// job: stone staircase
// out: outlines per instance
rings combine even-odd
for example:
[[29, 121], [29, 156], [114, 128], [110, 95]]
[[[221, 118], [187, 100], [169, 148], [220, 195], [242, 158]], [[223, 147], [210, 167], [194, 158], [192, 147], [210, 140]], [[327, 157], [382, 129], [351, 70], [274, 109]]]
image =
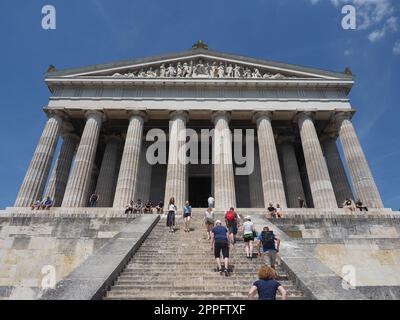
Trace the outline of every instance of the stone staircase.
[[[257, 270], [263, 263], [262, 259], [256, 257], [254, 249], [254, 259], [250, 260], [245, 257], [243, 240], [239, 239], [231, 249], [230, 262], [231, 273], [228, 278], [215, 271], [215, 262], [211, 249], [210, 242], [206, 238], [205, 228], [203, 224], [203, 210], [195, 210], [191, 224], [191, 233], [184, 232], [182, 218], [177, 216], [175, 233], [169, 233], [165, 225], [165, 216], [161, 219], [136, 253], [104, 298], [108, 300], [133, 299], [145, 300], [166, 299], [197, 299], [202, 300], [225, 299], [247, 299], [247, 293], [252, 284], [257, 278]], [[304, 295], [295, 285], [283, 268], [278, 267], [279, 281], [287, 290], [289, 299], [297, 300], [304, 299]]]

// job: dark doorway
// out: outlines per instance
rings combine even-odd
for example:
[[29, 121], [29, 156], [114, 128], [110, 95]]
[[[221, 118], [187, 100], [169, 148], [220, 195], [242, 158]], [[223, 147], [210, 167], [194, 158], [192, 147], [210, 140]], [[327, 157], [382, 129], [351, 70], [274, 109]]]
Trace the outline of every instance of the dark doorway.
[[190, 203], [193, 208], [202, 208], [207, 207], [207, 200], [211, 193], [211, 177], [189, 177], [189, 199]]

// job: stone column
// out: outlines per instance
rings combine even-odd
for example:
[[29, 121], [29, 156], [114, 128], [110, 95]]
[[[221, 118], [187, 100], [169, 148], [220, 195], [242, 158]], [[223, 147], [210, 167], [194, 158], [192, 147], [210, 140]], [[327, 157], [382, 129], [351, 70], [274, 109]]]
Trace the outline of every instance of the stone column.
[[118, 173], [117, 169], [119, 157], [119, 150], [121, 146], [122, 141], [120, 136], [116, 135], [107, 135], [105, 141], [106, 145], [97, 182], [96, 189], [97, 194], [99, 195], [99, 199], [97, 205], [99, 207], [111, 207], [113, 203], [116, 180], [115, 178]]
[[98, 180], [99, 174], [99, 169], [96, 163], [94, 163], [92, 169], [92, 171], [89, 185], [88, 190], [86, 194], [87, 194], [85, 206], [88, 206], [90, 203], [90, 196], [97, 191], [96, 189], [96, 185]]
[[94, 162], [100, 133], [101, 125], [104, 119], [104, 115], [98, 111], [87, 111], [85, 115], [87, 120], [75, 158], [73, 166], [67, 185], [62, 205], [62, 207], [83, 207], [87, 206], [89, 187], [92, 175], [92, 170]]
[[304, 112], [299, 114], [297, 118], [306, 165], [313, 201], [315, 208], [337, 208], [337, 204], [336, 199], [325, 160], [322, 151], [316, 130], [312, 118], [312, 114], [308, 112]]
[[170, 114], [169, 133], [169, 147], [168, 164], [164, 202], [167, 207], [170, 197], [175, 197], [175, 203], [178, 209], [181, 210], [186, 199], [186, 185], [187, 181], [186, 176], [187, 165], [185, 164], [186, 150], [184, 146], [186, 142], [186, 123], [188, 119], [188, 115], [186, 111], [175, 111]]
[[333, 187], [338, 205], [340, 208], [347, 197], [353, 199], [353, 195], [342, 161], [337, 147], [335, 135], [326, 135], [321, 139], [322, 145], [330, 176]]
[[146, 158], [146, 153], [148, 144], [143, 142], [143, 146], [141, 152], [139, 169], [138, 176], [138, 187], [136, 191], [136, 194], [135, 199], [141, 199], [144, 201], [150, 200], [151, 175], [152, 173], [152, 165], [149, 164]]
[[37, 200], [41, 199], [49, 173], [55, 150], [57, 146], [58, 140], [63, 122], [63, 120], [59, 113], [54, 113], [50, 114], [35, 151], [24, 179], [21, 186], [14, 205], [16, 207], [25, 207], [30, 206]]
[[336, 115], [336, 121], [344, 153], [357, 197], [367, 206], [373, 208], [383, 208], [384, 206], [365, 156], [350, 118], [350, 114], [342, 112]]
[[249, 185], [250, 199], [251, 207], [254, 208], [263, 208], [264, 206], [264, 201], [263, 188], [261, 180], [260, 157], [258, 147], [255, 143], [254, 150], [254, 168], [253, 172], [249, 175]]
[[58, 157], [52, 172], [51, 178], [50, 178], [45, 196], [49, 196], [53, 201], [55, 207], [60, 207], [63, 199], [69, 175], [77, 145], [79, 141], [79, 137], [75, 134], [71, 133], [66, 133], [62, 135], [63, 141]]
[[287, 207], [283, 181], [281, 172], [279, 162], [271, 121], [272, 116], [272, 112], [257, 112], [254, 116], [257, 126], [258, 143], [260, 156], [260, 162], [264, 199], [264, 205], [266, 208], [271, 201], [274, 205], [279, 204], [283, 208]]
[[295, 137], [281, 137], [280, 140], [280, 148], [282, 157], [282, 161], [283, 169], [285, 174], [286, 182], [287, 196], [287, 200], [289, 208], [299, 208], [299, 204], [298, 197], [305, 199], [305, 195], [301, 178], [299, 168], [295, 151], [293, 143]]
[[213, 113], [213, 121], [215, 125], [213, 140], [213, 169], [214, 173], [213, 178], [214, 182], [215, 206], [217, 210], [227, 210], [231, 207], [236, 207], [236, 199], [234, 179], [234, 174], [232, 154], [232, 134], [229, 128], [230, 114], [227, 112], [220, 111]]
[[123, 208], [129, 201], [134, 200], [135, 191], [137, 187], [137, 179], [142, 139], [144, 123], [146, 115], [143, 111], [133, 111], [131, 114], [126, 138], [118, 178], [114, 199], [113, 206], [115, 208]]

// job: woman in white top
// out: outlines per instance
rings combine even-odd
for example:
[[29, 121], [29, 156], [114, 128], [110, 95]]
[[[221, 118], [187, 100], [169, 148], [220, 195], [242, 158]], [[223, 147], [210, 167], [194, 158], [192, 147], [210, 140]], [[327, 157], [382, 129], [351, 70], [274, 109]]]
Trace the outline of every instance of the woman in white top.
[[245, 244], [245, 248], [246, 256], [248, 259], [252, 259], [253, 253], [254, 242], [255, 232], [255, 227], [253, 222], [251, 222], [251, 218], [250, 216], [246, 216], [244, 220], [245, 220], [242, 227], [243, 233], [243, 237]]
[[214, 226], [214, 211], [210, 206], [205, 212], [205, 219], [204, 219], [207, 232], [207, 239], [210, 240], [211, 238], [211, 231]]
[[171, 197], [169, 201], [168, 210], [166, 226], [170, 228], [169, 232], [174, 232], [175, 220], [175, 216], [177, 209], [176, 204], [175, 206], [175, 201], [174, 197]]

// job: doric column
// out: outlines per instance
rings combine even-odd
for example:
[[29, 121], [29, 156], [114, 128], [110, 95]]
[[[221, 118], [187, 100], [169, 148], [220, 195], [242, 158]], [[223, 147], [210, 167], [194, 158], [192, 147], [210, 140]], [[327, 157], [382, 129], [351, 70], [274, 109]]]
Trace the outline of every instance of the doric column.
[[337, 208], [337, 204], [336, 199], [325, 160], [322, 151], [316, 130], [312, 118], [312, 114], [308, 112], [303, 112], [298, 115], [297, 119], [299, 127], [301, 139], [311, 191], [315, 208]]
[[62, 207], [84, 207], [87, 205], [89, 189], [92, 175], [92, 170], [96, 153], [101, 126], [105, 116], [100, 111], [87, 111], [85, 115], [87, 120], [85, 126], [76, 154], [73, 166], [67, 185], [62, 205]]
[[280, 149], [282, 157], [282, 161], [283, 169], [285, 173], [286, 182], [287, 200], [289, 208], [299, 208], [299, 204], [298, 197], [305, 199], [305, 195], [301, 178], [296, 155], [293, 143], [295, 137], [282, 137], [279, 139], [280, 145]]
[[54, 154], [57, 144], [63, 120], [59, 113], [54, 112], [54, 113], [49, 114], [49, 118], [42, 133], [41, 137], [35, 151], [24, 179], [16, 199], [14, 206], [17, 207], [24, 207], [31, 206], [34, 201], [41, 199], [49, 173]]
[[254, 167], [253, 172], [249, 176], [249, 182], [250, 202], [252, 208], [264, 208], [264, 201], [263, 188], [261, 179], [260, 158], [259, 152], [257, 143], [254, 147]]
[[143, 142], [143, 146], [141, 151], [140, 162], [138, 176], [138, 187], [136, 191], [136, 194], [135, 199], [141, 199], [144, 201], [150, 200], [150, 193], [151, 181], [152, 167], [149, 163], [146, 158], [146, 154], [148, 143]]
[[117, 169], [119, 157], [119, 150], [122, 144], [121, 137], [117, 135], [108, 135], [105, 139], [106, 146], [105, 149], [98, 178], [97, 180], [96, 191], [99, 196], [99, 199], [97, 205], [99, 207], [111, 207], [113, 203], [116, 181], [115, 176], [118, 174]]
[[384, 206], [365, 156], [350, 118], [350, 114], [342, 112], [336, 115], [336, 122], [344, 153], [357, 197], [361, 199], [368, 207], [375, 208], [383, 208]]
[[186, 123], [188, 119], [188, 115], [186, 111], [175, 111], [170, 114], [169, 131], [169, 149], [168, 162], [164, 202], [167, 207], [170, 198], [175, 196], [175, 203], [178, 209], [181, 210], [186, 199], [186, 173], [187, 167], [185, 163], [186, 153], [186, 149], [184, 146], [186, 142]]
[[336, 140], [336, 135], [325, 135], [321, 140], [323, 149], [331, 180], [335, 194], [338, 206], [341, 207], [346, 198], [350, 198], [353, 199], [353, 195], [339, 152], [337, 147]]
[[271, 201], [274, 205], [279, 204], [282, 208], [287, 207], [283, 181], [281, 172], [279, 162], [271, 120], [272, 116], [272, 112], [258, 112], [253, 116], [257, 124], [257, 131], [260, 160], [261, 173], [265, 206], [266, 208]]
[[51, 178], [50, 178], [45, 196], [49, 196], [53, 201], [55, 207], [61, 206], [69, 175], [77, 145], [79, 141], [79, 137], [75, 134], [71, 133], [62, 134], [63, 142], [57, 159], [52, 172]]
[[234, 179], [234, 174], [232, 154], [232, 135], [229, 128], [230, 114], [227, 112], [219, 111], [213, 113], [213, 121], [215, 125], [213, 139], [213, 169], [214, 173], [213, 177], [214, 185], [215, 203], [216, 209], [222, 210], [226, 210], [230, 207], [236, 207], [236, 199]]
[[131, 114], [122, 157], [114, 199], [113, 206], [115, 208], [123, 208], [129, 201], [134, 200], [135, 191], [137, 186], [137, 179], [141, 147], [142, 145], [142, 139], [144, 123], [146, 115], [144, 111], [133, 111]]

